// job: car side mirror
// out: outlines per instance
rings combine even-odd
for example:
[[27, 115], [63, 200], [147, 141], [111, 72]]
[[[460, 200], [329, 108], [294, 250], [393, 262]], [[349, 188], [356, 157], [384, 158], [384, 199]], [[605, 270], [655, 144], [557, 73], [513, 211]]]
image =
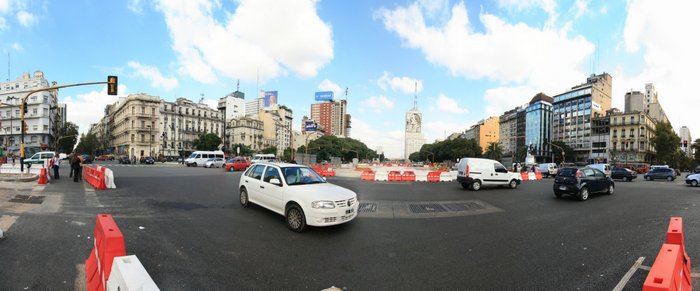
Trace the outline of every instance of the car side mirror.
[[277, 178], [272, 178], [270, 181], [270, 183], [278, 186], [282, 186], [282, 185], [281, 181]]

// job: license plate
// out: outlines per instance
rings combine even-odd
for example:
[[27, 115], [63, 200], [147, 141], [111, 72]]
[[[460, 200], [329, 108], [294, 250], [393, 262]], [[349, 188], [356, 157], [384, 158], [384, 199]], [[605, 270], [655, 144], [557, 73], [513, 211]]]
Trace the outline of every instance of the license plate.
[[349, 214], [355, 212], [353, 211], [355, 210], [351, 208], [351, 209], [346, 210], [346, 212], [344, 213]]
[[567, 187], [565, 186], [560, 186], [559, 189], [562, 190], [567, 190]]

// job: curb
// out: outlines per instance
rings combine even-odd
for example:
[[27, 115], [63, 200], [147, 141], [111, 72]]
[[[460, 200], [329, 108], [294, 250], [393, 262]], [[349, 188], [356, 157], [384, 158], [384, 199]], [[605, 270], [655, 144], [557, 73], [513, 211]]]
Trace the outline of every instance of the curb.
[[0, 176], [0, 181], [11, 182], [29, 182], [37, 180], [39, 178], [39, 174], [34, 174], [33, 176], [29, 177], [25, 177], [21, 178], [13, 177]]

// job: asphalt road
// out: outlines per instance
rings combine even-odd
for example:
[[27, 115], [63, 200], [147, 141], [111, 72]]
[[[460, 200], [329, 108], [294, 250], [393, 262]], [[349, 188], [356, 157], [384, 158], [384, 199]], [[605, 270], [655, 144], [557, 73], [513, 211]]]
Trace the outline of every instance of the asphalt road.
[[[347, 178], [328, 178], [331, 182], [356, 191], [361, 202], [394, 207], [378, 217], [366, 212], [349, 224], [323, 228], [312, 228], [300, 234], [287, 230], [283, 217], [257, 206], [243, 208], [239, 205], [237, 188], [240, 172], [157, 164], [153, 166], [110, 166], [115, 172], [117, 190], [95, 191], [66, 179], [67, 169], [61, 170], [64, 178], [45, 187], [0, 185], [0, 217], [15, 217], [16, 221], [6, 233], [8, 238], [0, 243], [0, 290], [72, 290], [83, 279], [80, 270], [92, 247], [92, 234], [96, 213], [111, 213], [125, 236], [127, 254], [136, 254], [161, 290], [319, 290], [333, 286], [354, 290], [612, 290], [639, 257], [646, 257], [642, 265], [651, 266], [664, 240], [670, 216], [683, 216], [687, 251], [695, 263], [700, 257], [700, 188], [686, 187], [683, 182], [649, 181], [619, 182], [614, 195], [595, 195], [583, 203], [569, 197], [556, 199], [552, 192], [552, 180], [524, 182], [518, 189], [485, 188], [478, 192], [463, 190], [456, 182], [434, 183], [376, 183]], [[455, 205], [474, 205], [491, 211], [446, 211], [449, 215], [417, 213], [398, 209], [407, 205], [436, 207]], [[4, 199], [20, 193], [45, 196], [43, 204], [21, 207]], [[638, 270], [624, 290], [639, 290], [648, 271]]]

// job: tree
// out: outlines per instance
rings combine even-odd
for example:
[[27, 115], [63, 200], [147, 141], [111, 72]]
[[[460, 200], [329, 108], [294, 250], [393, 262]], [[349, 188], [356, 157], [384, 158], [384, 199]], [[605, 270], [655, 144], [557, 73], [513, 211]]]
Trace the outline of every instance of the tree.
[[484, 154], [484, 156], [494, 160], [498, 160], [500, 161], [503, 155], [503, 151], [498, 142], [490, 142]]
[[[248, 145], [242, 144], [238, 143], [240, 144], [233, 144], [231, 150], [233, 154], [241, 156], [250, 156], [254, 153], [253, 152]], [[237, 150], [238, 148], [238, 152]]]
[[679, 148], [680, 142], [680, 138], [674, 131], [670, 123], [664, 122], [660, 122], [656, 125], [655, 136], [650, 142], [656, 150], [656, 159], [658, 163], [663, 164], [672, 164], [675, 157]]
[[99, 143], [98, 138], [93, 134], [90, 133], [86, 134], [81, 134], [80, 136], [80, 140], [78, 144], [75, 149], [78, 153], [85, 154], [94, 154], [95, 152], [99, 147]]
[[[370, 149], [363, 143], [361, 141], [350, 138], [344, 138], [330, 135], [328, 136], [323, 136], [317, 139], [310, 141], [308, 145], [309, 154], [317, 154], [317, 160], [328, 160], [332, 157], [340, 157], [345, 161], [352, 161], [353, 158], [365, 159], [372, 160], [378, 156], [376, 151]], [[301, 150], [304, 147], [300, 147]]]
[[222, 142], [221, 138], [217, 135], [213, 133], [207, 133], [201, 135], [193, 141], [193, 146], [198, 150], [207, 151], [211, 151], [218, 150]]
[[292, 149], [291, 147], [287, 147], [283, 152], [283, 155], [282, 160], [285, 161], [290, 161], [292, 160], [292, 156], [291, 155]]
[[277, 147], [275, 146], [271, 146], [262, 150], [261, 153], [266, 154], [276, 154], [277, 152]]
[[[572, 148], [562, 141], [553, 141], [552, 143], [551, 141], [552, 147], [552, 151], [554, 155], [554, 159], [560, 163], [567, 161], [565, 160], [573, 161], [574, 159], [574, 151]], [[564, 150], [564, 156], [562, 161], [562, 159], [562, 147]]]
[[691, 150], [692, 148], [694, 151], [694, 158], [696, 162], [700, 162], [700, 139], [696, 139], [691, 146]]
[[420, 152], [414, 152], [409, 155], [409, 160], [413, 162], [421, 161], [422, 160], [421, 157]]
[[62, 153], [71, 153], [76, 145], [78, 138], [78, 133], [79, 127], [75, 124], [69, 121], [64, 123], [66, 124], [60, 128], [59, 128], [57, 136], [57, 150]]

